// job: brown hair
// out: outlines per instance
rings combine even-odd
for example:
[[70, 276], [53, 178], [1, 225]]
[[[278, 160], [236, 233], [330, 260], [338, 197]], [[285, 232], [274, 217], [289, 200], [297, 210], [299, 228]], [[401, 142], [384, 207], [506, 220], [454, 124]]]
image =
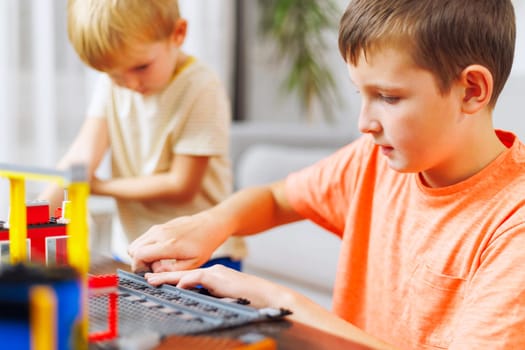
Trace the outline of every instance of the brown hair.
[[514, 56], [515, 38], [515, 15], [511, 0], [351, 0], [340, 22], [339, 39], [339, 48], [344, 60], [355, 65], [361, 53], [365, 55], [371, 48], [392, 43], [401, 44], [407, 48], [414, 62], [420, 67], [432, 72], [442, 93], [448, 92], [453, 81], [458, 78], [463, 69], [472, 64], [484, 65], [493, 74], [494, 86], [490, 106], [494, 107], [499, 96], [510, 73]]
[[81, 59], [87, 64], [95, 69], [103, 71], [111, 67], [119, 56], [123, 55], [137, 43], [150, 43], [167, 38], [173, 31], [176, 22], [180, 17], [178, 0], [69, 0], [67, 9], [68, 13], [68, 33], [70, 41]]

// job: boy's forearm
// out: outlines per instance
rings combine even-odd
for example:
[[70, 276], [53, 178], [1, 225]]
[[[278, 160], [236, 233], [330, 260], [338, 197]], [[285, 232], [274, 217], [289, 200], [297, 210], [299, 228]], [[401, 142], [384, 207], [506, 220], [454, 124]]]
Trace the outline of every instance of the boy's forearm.
[[109, 196], [119, 199], [136, 200], [145, 200], [166, 199], [176, 201], [185, 201], [191, 199], [198, 189], [185, 187], [174, 179], [172, 175], [166, 174], [160, 174], [149, 176], [122, 178], [118, 178], [106, 180], [94, 180], [91, 184], [91, 193], [96, 195]]
[[299, 215], [292, 210], [287, 206], [282, 204], [282, 200], [276, 198], [275, 189], [284, 186], [284, 182], [271, 185], [247, 188], [239, 191], [231, 196], [227, 199], [208, 211], [208, 215], [212, 215], [217, 222], [221, 222], [226, 231], [233, 235], [248, 235], [258, 233], [276, 226], [300, 219]]
[[400, 350], [367, 333], [317, 304], [303, 295], [287, 288], [282, 290], [279, 293], [279, 298], [273, 298], [273, 303], [276, 299], [280, 299], [280, 305], [271, 305], [276, 307], [280, 307], [284, 306], [292, 311], [292, 315], [288, 316], [288, 318], [312, 327], [321, 330], [366, 346], [376, 350]]
[[56, 208], [61, 207], [64, 196], [63, 197], [64, 189], [59, 186], [55, 184], [49, 184], [42, 193], [39, 193], [38, 200], [45, 200], [49, 202], [49, 206], [50, 216], [54, 216], [54, 212]]
[[366, 346], [376, 350], [399, 350], [399, 349], [374, 337], [355, 326], [339, 318], [335, 315], [324, 309], [319, 305], [315, 305], [310, 307], [304, 307], [295, 311], [289, 318], [293, 320], [321, 330]]

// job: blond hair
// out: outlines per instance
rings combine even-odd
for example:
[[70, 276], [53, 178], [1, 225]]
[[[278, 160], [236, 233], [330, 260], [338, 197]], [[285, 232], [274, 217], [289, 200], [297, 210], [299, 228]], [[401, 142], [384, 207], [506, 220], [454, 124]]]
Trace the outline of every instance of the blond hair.
[[405, 48], [417, 65], [433, 74], [442, 93], [448, 92], [452, 84], [466, 67], [473, 64], [484, 65], [493, 75], [494, 87], [490, 103], [493, 108], [503, 88], [512, 68], [516, 34], [514, 9], [510, 0], [460, 0], [448, 1], [426, 0], [352, 0], [340, 21], [339, 47], [344, 60], [355, 65], [361, 53], [376, 47], [390, 43], [399, 44]]
[[180, 16], [177, 0], [68, 0], [67, 12], [68, 16], [67, 26], [69, 39], [80, 58], [88, 65], [98, 70], [104, 71], [110, 68], [116, 63], [117, 59], [133, 48], [134, 45], [141, 43], [150, 43], [168, 38], [172, 34], [176, 22]]

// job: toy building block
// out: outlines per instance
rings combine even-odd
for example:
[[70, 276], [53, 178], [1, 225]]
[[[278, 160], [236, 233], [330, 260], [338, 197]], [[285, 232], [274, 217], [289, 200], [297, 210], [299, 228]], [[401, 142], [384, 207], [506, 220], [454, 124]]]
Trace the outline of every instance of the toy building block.
[[90, 275], [88, 279], [89, 298], [108, 297], [108, 308], [107, 328], [105, 331], [101, 331], [89, 334], [88, 338], [89, 342], [112, 340], [117, 337], [118, 306], [117, 303], [118, 293], [117, 295], [118, 276], [115, 274], [111, 274], [107, 275]]
[[30, 292], [31, 328], [31, 345], [32, 349], [45, 350], [52, 350], [57, 349], [57, 311], [56, 307], [57, 303], [55, 294], [52, 288], [47, 286], [37, 286], [32, 287]]
[[28, 236], [27, 225], [27, 210], [25, 206], [25, 181], [30, 180], [53, 182], [64, 188], [68, 189], [70, 199], [73, 204], [69, 213], [67, 254], [68, 264], [79, 274], [83, 290], [81, 304], [81, 323], [79, 331], [80, 338], [84, 340], [87, 347], [88, 331], [87, 290], [87, 277], [89, 265], [89, 253], [87, 219], [87, 200], [89, 193], [89, 187], [86, 166], [81, 164], [74, 165], [64, 171], [45, 169], [9, 164], [0, 164], [0, 176], [8, 178], [10, 182], [10, 207], [9, 230], [9, 255], [11, 264], [26, 263], [28, 258], [27, 240]]
[[[29, 243], [29, 250], [27, 256], [31, 262], [45, 264], [49, 262], [58, 265], [63, 265], [67, 264], [67, 247], [66, 243], [67, 233], [65, 224], [57, 223], [54, 217], [49, 218], [49, 205], [48, 201], [35, 200], [26, 202], [26, 219], [27, 223], [26, 234], [26, 239]], [[10, 238], [10, 234], [9, 225], [3, 225], [0, 229], [0, 243], [9, 244]], [[52, 244], [53, 242], [55, 247], [51, 250]], [[50, 256], [51, 252], [54, 256]]]

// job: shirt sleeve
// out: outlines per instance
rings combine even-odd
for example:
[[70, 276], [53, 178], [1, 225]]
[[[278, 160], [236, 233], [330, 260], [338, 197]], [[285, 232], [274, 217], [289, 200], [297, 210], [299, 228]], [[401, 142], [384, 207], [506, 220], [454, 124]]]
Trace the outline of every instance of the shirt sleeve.
[[352, 196], [359, 181], [359, 168], [364, 157], [366, 157], [369, 144], [364, 138], [361, 138], [342, 148], [330, 156], [304, 169], [289, 175], [286, 179], [286, 195], [293, 208], [304, 217], [341, 237], [344, 231], [347, 213]]
[[229, 100], [222, 86], [219, 81], [215, 80], [203, 87], [203, 88], [192, 104], [182, 134], [173, 135], [177, 138], [171, 141], [174, 146], [173, 153], [211, 156], [228, 154], [229, 148], [229, 130], [231, 119], [231, 113]]
[[87, 118], [103, 118], [107, 117], [106, 112], [109, 102], [110, 97], [111, 81], [109, 77], [105, 74], [100, 74], [96, 81], [95, 85], [87, 111]]

